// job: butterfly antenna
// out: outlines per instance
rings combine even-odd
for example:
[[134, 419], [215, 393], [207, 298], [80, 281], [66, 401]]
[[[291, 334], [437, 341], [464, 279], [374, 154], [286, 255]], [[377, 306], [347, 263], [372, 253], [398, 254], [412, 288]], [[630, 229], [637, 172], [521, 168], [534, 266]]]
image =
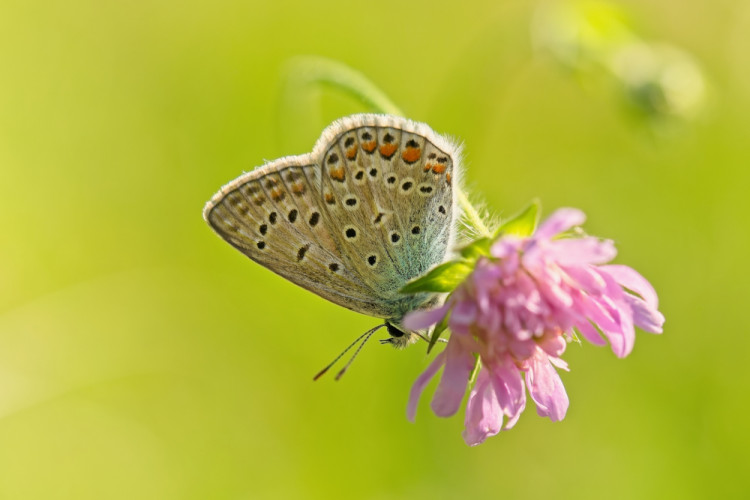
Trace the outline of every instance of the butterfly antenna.
[[328, 371], [339, 359], [364, 338], [364, 339], [352, 357], [342, 370], [336, 375], [335, 380], [339, 380], [346, 370], [349, 367], [371, 335], [381, 328], [385, 327], [387, 325], [383, 324], [375, 327], [367, 331], [361, 335], [343, 351], [330, 363], [314, 376], [313, 380], [315, 381]]

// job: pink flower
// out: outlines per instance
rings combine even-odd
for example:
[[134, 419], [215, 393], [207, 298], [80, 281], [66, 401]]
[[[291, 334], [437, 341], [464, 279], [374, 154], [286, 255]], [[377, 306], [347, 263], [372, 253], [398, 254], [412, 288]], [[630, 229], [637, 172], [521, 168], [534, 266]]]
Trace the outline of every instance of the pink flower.
[[451, 335], [446, 348], [417, 380], [410, 393], [408, 416], [413, 422], [420, 395], [431, 378], [443, 367], [443, 373], [431, 405], [436, 415], [446, 417], [458, 412], [477, 360], [479, 369], [467, 403], [464, 438], [468, 445], [477, 445], [501, 430], [513, 427], [525, 408], [527, 388], [539, 414], [557, 422], [565, 417], [569, 402], [562, 382], [555, 368], [568, 369], [560, 357], [576, 332], [593, 344], [605, 345], [607, 340], [616, 356], [625, 357], [631, 352], [635, 339], [634, 325], [650, 333], [661, 333], [664, 317], [658, 310], [657, 296], [650, 283], [632, 268], [621, 265], [606, 265], [616, 254], [613, 242], [592, 237], [562, 238], [558, 235], [584, 222], [585, 215], [576, 209], [560, 209], [553, 214], [529, 237], [504, 235], [492, 243], [489, 257], [481, 257], [472, 272], [454, 291], [444, 306], [434, 310], [412, 312], [404, 319], [404, 327], [418, 331], [439, 322], [447, 315]]

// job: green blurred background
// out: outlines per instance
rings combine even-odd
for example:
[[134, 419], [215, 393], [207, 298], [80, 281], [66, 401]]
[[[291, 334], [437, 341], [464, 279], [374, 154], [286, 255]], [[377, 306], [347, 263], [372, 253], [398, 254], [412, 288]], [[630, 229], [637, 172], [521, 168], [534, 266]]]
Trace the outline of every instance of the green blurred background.
[[[544, 49], [537, 1], [399, 2], [184, 1], [4, 0], [0, 6], [0, 419], [0, 499], [75, 499], [436, 498], [739, 498], [750, 494], [747, 355], [750, 345], [746, 307], [750, 157], [750, 3], [743, 0], [633, 0], [619, 6], [632, 36], [677, 47], [690, 57], [706, 85], [695, 110], [669, 113], [658, 105], [658, 84], [629, 90], [624, 85], [631, 72], [611, 69], [612, 46], [635, 43], [599, 18], [600, 30], [573, 49], [554, 39]], [[408, 389], [430, 360], [419, 345], [399, 353], [371, 342], [344, 379], [311, 381], [312, 375], [375, 320], [344, 310], [298, 288], [245, 258], [214, 235], [200, 217], [203, 204], [222, 184], [270, 158], [309, 151], [322, 128], [338, 116], [368, 110], [357, 101], [327, 89], [312, 97], [315, 106], [291, 111], [284, 84], [290, 57], [315, 54], [339, 60], [371, 77], [410, 116], [465, 142], [467, 187], [498, 214], [510, 214], [538, 195], [547, 213], [560, 206], [578, 206], [589, 214], [588, 232], [616, 239], [620, 261], [638, 269], [656, 286], [667, 321], [663, 337], [639, 333], [632, 356], [619, 361], [608, 349], [572, 344], [565, 355], [573, 371], [562, 375], [572, 403], [565, 421], [556, 424], [536, 416], [531, 402], [516, 428], [469, 449], [461, 440], [462, 418], [438, 419], [423, 400], [415, 425], [404, 419]]]

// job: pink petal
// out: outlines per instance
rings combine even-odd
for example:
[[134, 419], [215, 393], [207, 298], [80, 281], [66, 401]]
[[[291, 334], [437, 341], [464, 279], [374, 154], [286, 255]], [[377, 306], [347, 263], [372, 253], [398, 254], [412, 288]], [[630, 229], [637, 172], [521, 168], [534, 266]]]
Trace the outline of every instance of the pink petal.
[[468, 445], [473, 446], [480, 444], [487, 438], [497, 434], [502, 429], [503, 414], [486, 370], [481, 369], [474, 387], [469, 397], [466, 410], [465, 429], [462, 434], [465, 441]]
[[621, 327], [616, 318], [612, 317], [611, 312], [606, 306], [602, 304], [601, 298], [595, 297], [585, 297], [581, 296], [576, 302], [576, 308], [587, 318], [602, 330], [615, 331], [620, 331]]
[[555, 367], [559, 369], [562, 369], [566, 371], [570, 371], [568, 364], [563, 360], [560, 358], [549, 356], [548, 358], [551, 364]]
[[549, 258], [555, 260], [559, 265], [567, 266], [593, 264], [603, 264], [610, 261], [616, 256], [617, 252], [611, 240], [600, 240], [594, 237], [585, 237], [583, 238], [570, 238], [551, 241], [545, 249], [545, 255]]
[[506, 358], [503, 362], [494, 364], [488, 368], [491, 382], [500, 405], [504, 414], [508, 416], [508, 420], [503, 428], [507, 429], [511, 428], [517, 421], [525, 407], [525, 393], [522, 379], [518, 369], [510, 358]]
[[534, 239], [548, 239], [575, 226], [582, 225], [586, 218], [585, 214], [581, 210], [570, 208], [561, 208], [552, 213], [537, 229], [534, 234]]
[[575, 327], [584, 338], [590, 342], [595, 345], [602, 346], [606, 345], [606, 340], [604, 340], [594, 326], [592, 326], [586, 318], [581, 321], [576, 323]]
[[[620, 326], [619, 331], [611, 331], [614, 335], [610, 340], [613, 350], [618, 357], [625, 357], [632, 351], [635, 340], [635, 333], [633, 321], [633, 310], [626, 300], [627, 295], [611, 276], [605, 273], [600, 273], [607, 284], [606, 294], [599, 298], [602, 305], [608, 310], [610, 314], [617, 322]], [[612, 338], [617, 338], [617, 343], [613, 343]]]
[[573, 305], [573, 299], [570, 293], [552, 279], [549, 273], [544, 273], [537, 281], [537, 288], [546, 301], [553, 307], [560, 310], [565, 310]]
[[663, 314], [639, 298], [626, 293], [625, 299], [633, 310], [633, 320], [634, 324], [647, 332], [654, 333], [662, 333], [662, 329], [665, 319]]
[[470, 300], [462, 300], [460, 301], [456, 301], [452, 309], [450, 320], [451, 327], [456, 326], [470, 326], [475, 321], [477, 314], [477, 306]]
[[490, 249], [490, 255], [499, 259], [506, 259], [512, 256], [516, 256], [522, 240], [512, 236], [505, 236], [493, 243]]
[[445, 367], [441, 379], [431, 403], [431, 407], [436, 415], [442, 417], [449, 417], [457, 412], [465, 393], [470, 376], [476, 361], [471, 351], [464, 348], [458, 338], [451, 337], [445, 350], [446, 356]]
[[441, 321], [450, 307], [449, 303], [438, 308], [430, 310], [418, 310], [407, 313], [402, 322], [402, 325], [406, 328], [412, 331], [422, 330]]
[[643, 276], [633, 269], [628, 266], [622, 265], [606, 265], [598, 268], [611, 276], [618, 283], [622, 286], [635, 292], [641, 296], [652, 308], [658, 308], [658, 297], [652, 285]]
[[584, 266], [567, 266], [562, 269], [567, 276], [562, 278], [572, 286], [580, 289], [584, 292], [590, 295], [599, 295], [606, 287], [606, 282], [595, 269], [588, 265]]
[[417, 378], [410, 391], [409, 399], [407, 409], [407, 417], [409, 421], [414, 422], [418, 405], [419, 399], [426, 386], [445, 362], [446, 352], [445, 350], [438, 354], [425, 371]]
[[597, 303], [602, 309], [607, 311], [606, 316], [615, 315], [614, 323], [607, 321], [598, 321], [606, 315], [603, 315], [597, 319], [592, 318], [609, 342], [612, 349], [616, 356], [622, 358], [627, 356], [631, 351], [633, 347], [635, 338], [632, 322], [632, 313], [630, 310], [622, 311], [606, 297], [591, 301]]
[[539, 347], [547, 354], [554, 357], [558, 357], [563, 354], [566, 348], [567, 344], [564, 338], [560, 335], [555, 335], [544, 339], [539, 343]]
[[565, 389], [559, 376], [545, 354], [539, 352], [531, 360], [529, 369], [526, 373], [526, 381], [531, 397], [537, 405], [537, 412], [541, 417], [549, 416], [553, 422], [562, 420], [565, 416], [569, 405], [569, 401]]

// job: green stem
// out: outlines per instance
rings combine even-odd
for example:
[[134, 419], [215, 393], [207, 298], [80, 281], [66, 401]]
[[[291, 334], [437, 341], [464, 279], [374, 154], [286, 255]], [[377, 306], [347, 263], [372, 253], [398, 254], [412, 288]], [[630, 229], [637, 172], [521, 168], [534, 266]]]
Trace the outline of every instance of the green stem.
[[[315, 56], [306, 56], [293, 59], [288, 66], [287, 81], [287, 87], [284, 97], [288, 104], [297, 109], [303, 108], [299, 103], [309, 92], [309, 88], [315, 85], [328, 85], [338, 90], [351, 95], [359, 100], [376, 112], [404, 117], [403, 111], [381, 90], [363, 74], [337, 61]], [[478, 212], [460, 188], [456, 186], [454, 190], [458, 201], [468, 222], [483, 236], [491, 236], [491, 233], [482, 220]]]
[[347, 93], [360, 100], [367, 106], [380, 113], [400, 116], [404, 116], [403, 111], [389, 99], [387, 95], [361, 73], [337, 61], [315, 56], [303, 56], [292, 59], [288, 66], [287, 81], [291, 91], [299, 91], [306, 87], [317, 84], [328, 85], [336, 89]]

